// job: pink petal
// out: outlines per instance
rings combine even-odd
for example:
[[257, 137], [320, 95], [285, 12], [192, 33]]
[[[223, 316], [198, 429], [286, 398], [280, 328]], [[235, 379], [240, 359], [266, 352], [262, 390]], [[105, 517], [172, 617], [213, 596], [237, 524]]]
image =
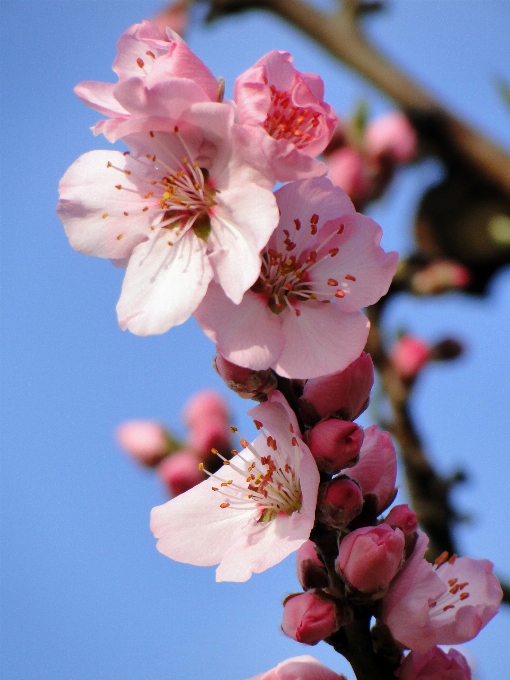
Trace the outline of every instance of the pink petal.
[[309, 301], [301, 304], [295, 304], [300, 313], [299, 317], [292, 310], [286, 310], [280, 315], [282, 319], [282, 330], [285, 340], [285, 345], [273, 367], [281, 376], [296, 378], [313, 378], [343, 370], [359, 356], [365, 345], [368, 336], [369, 326], [368, 319], [359, 312], [344, 315], [336, 305]]
[[196, 308], [204, 296], [212, 276], [212, 269], [206, 256], [206, 244], [191, 231], [186, 234], [172, 246], [168, 245], [172, 238], [171, 230], [162, 229], [156, 237], [135, 248], [127, 269], [117, 310], [120, 327], [138, 335], [160, 334], [186, 321]]
[[114, 95], [115, 84], [93, 81], [84, 81], [77, 85], [74, 89], [75, 94], [87, 105], [105, 115], [112, 116], [125, 116], [129, 114], [119, 103]]

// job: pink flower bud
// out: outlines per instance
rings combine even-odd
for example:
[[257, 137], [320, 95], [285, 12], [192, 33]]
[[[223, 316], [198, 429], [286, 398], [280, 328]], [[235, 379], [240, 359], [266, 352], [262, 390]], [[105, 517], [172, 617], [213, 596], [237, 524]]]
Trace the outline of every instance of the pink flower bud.
[[354, 149], [350, 147], [343, 147], [336, 150], [329, 155], [327, 159], [327, 163], [329, 167], [328, 176], [333, 184], [343, 189], [351, 199], [356, 206], [360, 205], [367, 201], [370, 195], [372, 186], [371, 178], [365, 161], [361, 155]]
[[313, 646], [335, 632], [338, 628], [335, 603], [331, 600], [320, 597], [321, 591], [310, 591], [304, 593], [289, 596], [284, 602], [284, 609], [282, 623], [282, 631], [289, 637], [299, 642]]
[[384, 520], [385, 523], [393, 527], [397, 527], [401, 529], [405, 537], [414, 532], [417, 531], [418, 525], [416, 513], [409, 508], [407, 504], [402, 504], [393, 507], [387, 516]]
[[342, 528], [346, 526], [361, 512], [363, 505], [363, 497], [359, 484], [352, 480], [344, 477], [335, 479], [320, 486], [317, 505], [318, 517], [320, 521], [336, 528]]
[[339, 554], [335, 564], [337, 572], [351, 585], [364, 593], [373, 593], [388, 586], [396, 574], [402, 562], [405, 542], [403, 533], [398, 528], [394, 530], [385, 523], [375, 527], [364, 527], [356, 530], [344, 537], [340, 543]]
[[411, 281], [411, 285], [414, 292], [421, 295], [431, 295], [438, 294], [452, 290], [465, 288], [471, 282], [471, 275], [468, 269], [464, 266], [456, 262], [448, 260], [435, 260], [428, 265], [423, 269], [414, 274]]
[[199, 468], [199, 460], [194, 452], [187, 450], [182, 450], [165, 458], [157, 468], [158, 475], [168, 488], [172, 496], [177, 496], [187, 491], [201, 482], [206, 478], [204, 473]]
[[315, 548], [315, 544], [311, 541], [307, 539], [298, 550], [296, 556], [296, 562], [297, 576], [300, 583], [304, 590], [308, 590], [314, 588], [320, 588], [329, 586], [329, 579], [324, 565], [317, 555]]
[[277, 379], [275, 373], [270, 369], [256, 371], [248, 368], [241, 367], [227, 360], [219, 351], [213, 361], [216, 370], [227, 386], [243, 398], [257, 399], [275, 389], [277, 385]]
[[461, 653], [454, 649], [450, 649], [448, 653], [436, 646], [430, 649], [427, 653], [421, 654], [412, 651], [404, 658], [399, 669], [395, 672], [395, 676], [402, 680], [471, 680], [471, 670], [465, 658]]
[[308, 441], [309, 447], [316, 461], [318, 468], [332, 474], [355, 463], [362, 445], [364, 436], [362, 428], [356, 424], [348, 421], [333, 418], [320, 422], [308, 432]]
[[231, 435], [229, 427], [225, 419], [216, 417], [203, 418], [198, 424], [191, 426], [187, 443], [189, 447], [202, 456], [209, 454], [213, 448], [221, 451], [226, 451], [230, 450], [230, 441]]
[[377, 158], [381, 156], [389, 157], [395, 163], [406, 163], [413, 159], [417, 149], [417, 136], [415, 131], [406, 116], [399, 112], [393, 112], [375, 119], [369, 123], [366, 130], [365, 145], [367, 153], [370, 157]]
[[359, 358], [350, 364], [345, 370], [325, 376], [308, 380], [305, 385], [302, 399], [303, 417], [310, 423], [314, 423], [319, 420], [335, 414], [345, 420], [355, 420], [367, 408], [370, 392], [372, 388], [374, 379], [374, 373], [372, 360], [369, 354], [362, 353]]
[[397, 469], [395, 448], [388, 432], [381, 431], [375, 424], [364, 430], [364, 441], [361, 448], [359, 462], [348, 471], [350, 476], [360, 483], [363, 495], [372, 494], [378, 497], [377, 511], [380, 513], [393, 502], [396, 492], [395, 486]]
[[287, 659], [268, 671], [251, 678], [250, 680], [346, 680], [345, 676], [339, 675], [309, 655], [303, 655], [301, 656]]
[[208, 418], [222, 420], [228, 423], [229, 413], [229, 408], [227, 402], [220, 394], [213, 390], [204, 390], [195, 394], [187, 403], [184, 410], [184, 419], [187, 425], [191, 428], [200, 426], [202, 421]]
[[404, 380], [411, 380], [415, 378], [424, 366], [431, 358], [431, 348], [426, 342], [415, 336], [408, 335], [397, 340], [390, 352], [390, 357], [399, 376]]
[[189, 0], [178, 0], [171, 3], [164, 9], [152, 17], [152, 21], [162, 33], [166, 37], [166, 28], [168, 27], [177, 33], [182, 36], [188, 24], [189, 18]]
[[168, 453], [169, 444], [166, 432], [163, 426], [156, 422], [140, 420], [132, 420], [119, 425], [116, 431], [116, 438], [119, 445], [130, 455], [140, 463], [149, 467], [157, 465]]

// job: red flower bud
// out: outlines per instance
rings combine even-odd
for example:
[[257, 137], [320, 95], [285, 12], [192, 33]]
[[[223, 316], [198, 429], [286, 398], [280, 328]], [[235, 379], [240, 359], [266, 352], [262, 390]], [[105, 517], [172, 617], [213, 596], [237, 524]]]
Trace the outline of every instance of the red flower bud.
[[331, 418], [320, 422], [308, 432], [308, 441], [309, 447], [316, 461], [318, 468], [333, 475], [356, 462], [362, 445], [364, 436], [362, 428], [353, 422]]
[[405, 537], [414, 532], [417, 531], [418, 525], [416, 513], [415, 513], [409, 508], [407, 504], [402, 504], [393, 507], [387, 516], [384, 520], [385, 523], [393, 527], [397, 527], [401, 529]]
[[310, 645], [314, 645], [335, 632], [338, 628], [335, 603], [329, 599], [324, 599], [318, 596], [321, 591], [310, 591], [304, 593], [289, 596], [284, 602], [284, 609], [282, 623], [282, 630], [286, 635], [299, 642]]
[[342, 528], [346, 526], [361, 512], [363, 505], [363, 498], [361, 489], [359, 485], [351, 479], [343, 477], [335, 479], [320, 486], [319, 490], [317, 507], [318, 517], [322, 522], [336, 528]]

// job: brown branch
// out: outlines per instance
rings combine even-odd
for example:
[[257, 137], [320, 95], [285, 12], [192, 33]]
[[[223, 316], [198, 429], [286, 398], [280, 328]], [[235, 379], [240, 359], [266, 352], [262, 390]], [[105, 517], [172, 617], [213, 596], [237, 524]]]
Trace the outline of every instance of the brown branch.
[[489, 139], [459, 119], [446, 109], [428, 92], [411, 79], [368, 41], [359, 27], [359, 15], [364, 13], [364, 4], [356, 0], [345, 0], [341, 12], [326, 13], [301, 0], [209, 0], [210, 8], [209, 21], [225, 15], [252, 9], [263, 9], [273, 12], [315, 40], [322, 47], [355, 71], [363, 76], [394, 100], [409, 116], [420, 132], [422, 139], [428, 143], [434, 140], [434, 152], [448, 164], [461, 163], [470, 167], [473, 172], [486, 180], [489, 178], [506, 193], [510, 195], [510, 155]]

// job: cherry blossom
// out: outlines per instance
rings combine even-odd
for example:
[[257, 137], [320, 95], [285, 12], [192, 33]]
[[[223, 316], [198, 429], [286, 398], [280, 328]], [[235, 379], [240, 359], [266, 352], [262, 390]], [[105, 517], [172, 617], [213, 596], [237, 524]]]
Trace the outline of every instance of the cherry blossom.
[[124, 139], [133, 152], [94, 151], [81, 156], [67, 171], [60, 183], [60, 200], [57, 210], [73, 247], [81, 253], [123, 261], [127, 269], [117, 310], [120, 326], [138, 335], [160, 334], [187, 320], [205, 295], [209, 283], [213, 278], [235, 304], [241, 302], [244, 291], [256, 282], [260, 269], [260, 252], [277, 224], [278, 216], [274, 196], [265, 186], [265, 180], [246, 163], [244, 152], [232, 137], [233, 110], [226, 104], [199, 103], [191, 106], [177, 119], [153, 119], [123, 123], [128, 134]]
[[298, 657], [290, 658], [279, 664], [274, 668], [266, 672], [253, 677], [249, 680], [346, 680], [343, 675], [339, 675], [327, 667], [310, 655], [303, 655]]
[[249, 411], [261, 433], [252, 444], [241, 438], [241, 443], [244, 448], [229, 461], [224, 459], [224, 466], [215, 474], [209, 473], [209, 479], [169, 502], [152, 510], [151, 529], [158, 540], [157, 549], [174, 560], [201, 566], [219, 565], [216, 574], [216, 581], [246, 581], [255, 573], [259, 573], [278, 563], [301, 546], [308, 538], [314, 522], [319, 474], [311, 453], [301, 439], [296, 418], [281, 394], [274, 390], [266, 401]]
[[262, 253], [262, 267], [258, 280], [244, 296], [240, 304], [232, 304], [217, 284], [211, 284], [203, 303], [197, 310], [195, 316], [206, 334], [218, 344], [218, 350], [231, 362], [257, 370], [271, 367], [282, 376], [293, 378], [307, 378], [316, 377], [344, 369], [361, 354], [368, 335], [369, 322], [359, 309], [375, 302], [386, 293], [397, 265], [397, 253], [384, 253], [379, 244], [382, 232], [379, 226], [369, 218], [356, 213], [347, 195], [324, 177], [290, 183], [277, 190], [276, 196], [281, 215], [278, 227]]
[[133, 115], [144, 117], [167, 114], [167, 107], [172, 107], [173, 117], [177, 114], [176, 107], [182, 110], [194, 102], [218, 101], [218, 83], [208, 68], [190, 49], [177, 33], [167, 27], [166, 36], [149, 20], [129, 27], [118, 41], [118, 54], [112, 67], [119, 79], [117, 84], [93, 81], [84, 81], [75, 87], [75, 92], [83, 102], [111, 119], [98, 122], [92, 129], [95, 134], [103, 133], [108, 140], [113, 142], [120, 137], [119, 127]]
[[423, 559], [429, 539], [423, 532], [418, 532], [418, 540], [413, 553], [390, 586], [383, 600], [382, 619], [389, 627], [394, 637], [402, 644], [414, 651], [424, 655], [432, 646], [439, 644], [459, 644], [472, 639], [497, 613], [502, 597], [502, 591], [498, 580], [492, 571], [493, 565], [487, 560], [476, 560], [466, 557], [459, 558], [443, 556], [437, 560], [435, 566]]
[[395, 672], [395, 676], [402, 680], [471, 680], [471, 669], [465, 657], [457, 650], [452, 648], [447, 653], [438, 647], [433, 647], [424, 655], [411, 651], [403, 660], [399, 669]]
[[276, 179], [280, 181], [286, 181], [325, 174], [327, 167], [313, 158], [324, 150], [331, 139], [337, 119], [330, 105], [324, 102], [324, 83], [318, 75], [299, 72], [293, 65], [293, 59], [290, 53], [274, 50], [262, 58], [236, 80], [234, 94], [238, 115], [238, 123], [257, 132], [262, 150]]

